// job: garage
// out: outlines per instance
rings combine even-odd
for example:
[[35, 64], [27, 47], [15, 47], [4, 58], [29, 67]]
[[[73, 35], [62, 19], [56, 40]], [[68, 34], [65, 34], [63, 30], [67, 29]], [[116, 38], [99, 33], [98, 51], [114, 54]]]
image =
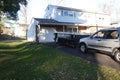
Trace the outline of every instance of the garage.
[[39, 35], [38, 33], [39, 42], [53, 42], [54, 40], [54, 33], [57, 31], [53, 28], [47, 27], [41, 27], [40, 30]]
[[33, 18], [29, 26], [27, 32], [28, 30], [27, 35], [27, 40], [31, 42], [39, 42], [37, 43], [42, 42], [53, 42], [54, 40], [54, 33], [57, 32], [66, 32], [70, 31], [72, 29], [68, 30], [70, 29], [68, 28], [73, 28], [72, 32], [78, 32], [77, 28], [75, 27], [79, 27], [75, 25], [75, 23], [64, 22], [60, 22], [53, 19], [45, 19], [37, 18]]
[[33, 18], [28, 28], [27, 36], [27, 40], [31, 42], [39, 42], [37, 43], [42, 42], [53, 42], [54, 40], [54, 33], [57, 31], [63, 31], [64, 28], [65, 30], [65, 25], [62, 24], [62, 23], [52, 19], [45, 19], [37, 18]]

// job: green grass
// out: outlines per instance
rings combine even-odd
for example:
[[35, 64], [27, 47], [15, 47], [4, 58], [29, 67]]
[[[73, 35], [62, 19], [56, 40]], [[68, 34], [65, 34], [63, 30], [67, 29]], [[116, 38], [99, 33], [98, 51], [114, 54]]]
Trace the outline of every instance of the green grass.
[[120, 71], [117, 71], [111, 68], [110, 68], [103, 66], [98, 65], [78, 57], [58, 51], [57, 50], [46, 46], [41, 44], [37, 45], [38, 44], [32, 44], [25, 41], [17, 42], [10, 42], [2, 41], [4, 42], [0, 42], [0, 80], [120, 80]]

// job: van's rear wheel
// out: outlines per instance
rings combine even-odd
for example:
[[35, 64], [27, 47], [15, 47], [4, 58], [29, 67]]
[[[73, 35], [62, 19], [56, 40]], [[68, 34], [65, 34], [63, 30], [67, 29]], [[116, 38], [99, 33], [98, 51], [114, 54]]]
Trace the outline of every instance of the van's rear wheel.
[[120, 63], [120, 50], [117, 50], [115, 53], [114, 57], [116, 61]]
[[81, 43], [79, 47], [80, 52], [85, 53], [87, 52], [87, 48], [85, 44], [83, 43]]

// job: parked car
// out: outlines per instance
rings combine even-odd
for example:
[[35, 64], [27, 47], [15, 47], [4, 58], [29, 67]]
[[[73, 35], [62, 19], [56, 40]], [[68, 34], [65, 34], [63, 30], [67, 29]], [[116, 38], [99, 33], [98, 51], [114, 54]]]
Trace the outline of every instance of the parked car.
[[86, 53], [88, 50], [89, 49], [93, 49], [101, 51], [110, 52], [108, 53], [112, 54], [113, 57], [114, 55], [115, 60], [120, 63], [120, 28], [111, 28], [107, 29], [103, 29], [96, 32], [96, 33], [89, 37], [80, 39], [79, 44], [79, 48], [82, 53]]

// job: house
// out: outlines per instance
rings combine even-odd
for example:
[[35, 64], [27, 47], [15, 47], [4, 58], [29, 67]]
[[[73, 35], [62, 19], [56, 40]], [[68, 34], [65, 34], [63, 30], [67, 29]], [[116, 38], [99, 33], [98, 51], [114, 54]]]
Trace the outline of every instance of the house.
[[48, 5], [45, 11], [45, 13], [44, 18], [33, 18], [30, 25], [29, 26], [27, 35], [27, 39], [30, 41], [45, 42], [49, 42], [54, 41], [54, 32], [68, 32], [84, 34], [89, 34], [93, 33], [97, 30], [102, 28], [109, 27], [110, 25], [110, 18], [109, 14], [100, 13], [87, 11], [84, 10], [71, 8], [67, 7], [51, 5]]
[[115, 28], [116, 27], [120, 27], [120, 20], [115, 20], [117, 21], [112, 21], [111, 24], [111, 26]]
[[28, 24], [17, 24], [15, 27], [14, 32], [14, 36], [24, 38], [26, 38], [28, 26]]

